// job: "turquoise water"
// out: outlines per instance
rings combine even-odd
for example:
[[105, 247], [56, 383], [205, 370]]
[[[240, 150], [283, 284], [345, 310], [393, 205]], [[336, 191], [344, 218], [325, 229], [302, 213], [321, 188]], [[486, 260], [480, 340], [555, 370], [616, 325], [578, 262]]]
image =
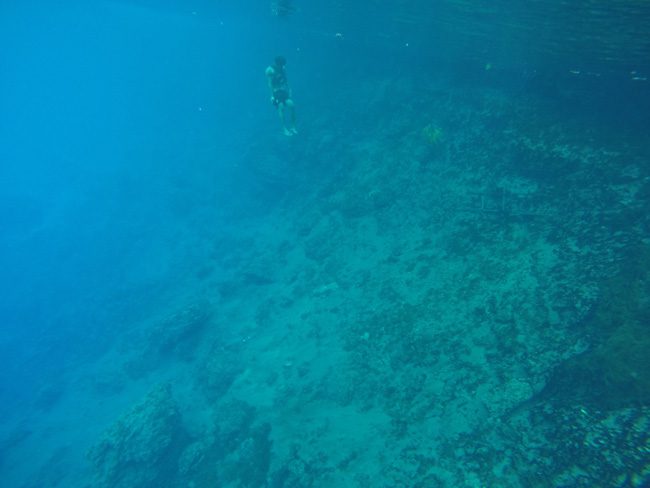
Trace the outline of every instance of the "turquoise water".
[[[248, 488], [367, 487], [642, 487], [650, 485], [650, 152], [650, 7], [647, 2], [539, 1], [518, 5], [503, 1], [285, 2], [255, 2], [171, 1], [5, 2], [0, 6], [0, 316], [0, 487], [244, 487]], [[286, 136], [270, 97], [264, 69], [282, 54], [297, 114], [296, 135]]]

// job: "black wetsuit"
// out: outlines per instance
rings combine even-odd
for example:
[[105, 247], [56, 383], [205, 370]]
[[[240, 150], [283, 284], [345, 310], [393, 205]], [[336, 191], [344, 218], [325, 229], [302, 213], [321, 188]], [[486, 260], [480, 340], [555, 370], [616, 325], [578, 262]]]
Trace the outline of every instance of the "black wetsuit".
[[270, 77], [271, 81], [273, 104], [276, 106], [283, 104], [290, 98], [290, 92], [286, 76], [286, 73], [283, 68], [279, 68], [275, 65], [273, 68], [273, 73]]

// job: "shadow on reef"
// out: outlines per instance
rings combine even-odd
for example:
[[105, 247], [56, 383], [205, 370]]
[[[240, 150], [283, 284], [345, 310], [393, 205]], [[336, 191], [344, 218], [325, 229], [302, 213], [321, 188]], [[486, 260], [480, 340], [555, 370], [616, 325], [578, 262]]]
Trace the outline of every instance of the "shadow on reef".
[[650, 245], [640, 245], [631, 252], [618, 274], [608, 279], [602, 284], [600, 297], [587, 324], [594, 341], [594, 346], [582, 354], [567, 361], [556, 370], [545, 393], [571, 400], [577, 398], [586, 404], [602, 408], [617, 408], [635, 405], [650, 405]]

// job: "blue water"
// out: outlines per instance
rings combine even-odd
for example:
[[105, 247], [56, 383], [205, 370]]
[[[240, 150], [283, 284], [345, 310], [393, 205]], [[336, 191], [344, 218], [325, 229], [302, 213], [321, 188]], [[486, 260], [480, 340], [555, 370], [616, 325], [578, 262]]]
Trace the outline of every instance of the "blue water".
[[[650, 163], [650, 7], [635, 0], [615, 3], [542, 1], [526, 7], [476, 1], [402, 2], [290, 2], [288, 14], [276, 16], [274, 2], [154, 1], [4, 2], [0, 7], [0, 315], [0, 487], [317, 487], [646, 486], [650, 481], [650, 333], [648, 326]], [[296, 135], [286, 136], [272, 103], [264, 69], [283, 54], [297, 114]]]

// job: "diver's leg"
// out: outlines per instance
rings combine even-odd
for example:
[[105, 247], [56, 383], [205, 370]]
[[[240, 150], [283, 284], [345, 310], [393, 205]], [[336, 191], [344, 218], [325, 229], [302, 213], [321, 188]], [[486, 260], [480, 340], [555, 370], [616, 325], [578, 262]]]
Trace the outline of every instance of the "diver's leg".
[[297, 131], [295, 126], [296, 122], [295, 107], [293, 100], [289, 99], [288, 99], [285, 104], [290, 113], [290, 124], [288, 128], [293, 134], [297, 134]]
[[286, 105], [287, 104], [283, 103], [279, 105], [278, 106], [278, 112], [281, 122], [283, 129], [284, 136], [285, 135], [289, 136], [293, 135], [293, 133], [287, 125], [286, 122], [286, 115], [285, 113]]

